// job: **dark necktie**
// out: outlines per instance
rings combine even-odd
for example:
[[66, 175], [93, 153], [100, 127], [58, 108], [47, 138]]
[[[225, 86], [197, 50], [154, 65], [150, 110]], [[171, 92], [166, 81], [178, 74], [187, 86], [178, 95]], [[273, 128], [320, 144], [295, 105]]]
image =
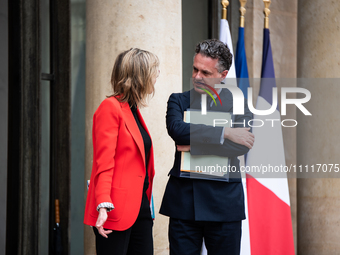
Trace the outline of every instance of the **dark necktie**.
[[209, 110], [213, 107], [211, 106], [213, 101], [212, 96], [211, 98], [208, 94], [207, 97], [207, 109]]

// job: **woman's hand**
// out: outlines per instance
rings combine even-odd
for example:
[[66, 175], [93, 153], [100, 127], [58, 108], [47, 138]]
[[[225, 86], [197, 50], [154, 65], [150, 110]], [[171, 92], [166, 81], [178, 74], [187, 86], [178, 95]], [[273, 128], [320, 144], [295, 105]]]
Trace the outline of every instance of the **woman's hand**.
[[180, 151], [186, 152], [190, 151], [190, 145], [177, 145], [177, 150]]
[[95, 226], [97, 229], [100, 235], [101, 235], [106, 238], [108, 238], [107, 234], [109, 234], [113, 231], [111, 230], [104, 230], [103, 226], [106, 221], [108, 216], [107, 213], [107, 209], [105, 208], [100, 208], [99, 210], [99, 214], [97, 219], [96, 226]]

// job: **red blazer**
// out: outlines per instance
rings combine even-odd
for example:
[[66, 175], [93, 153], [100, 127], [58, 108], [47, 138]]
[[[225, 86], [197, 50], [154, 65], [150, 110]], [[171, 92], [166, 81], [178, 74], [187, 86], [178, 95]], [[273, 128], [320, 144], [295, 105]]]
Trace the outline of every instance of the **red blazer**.
[[[108, 213], [108, 218], [104, 225], [104, 228], [121, 231], [130, 228], [136, 220], [140, 209], [145, 175], [145, 162], [144, 143], [139, 129], [132, 113], [127, 103], [120, 103], [115, 97], [110, 97], [103, 101], [94, 114], [92, 134], [93, 138], [93, 164], [85, 211], [84, 223], [88, 225], [95, 226], [98, 217], [97, 206], [103, 202], [111, 202], [116, 208]], [[153, 147], [151, 147], [148, 158], [148, 165], [149, 187], [146, 192], [150, 202], [151, 198], [154, 171], [154, 166]], [[145, 130], [149, 133], [141, 115], [138, 109], [137, 111], [139, 119]]]

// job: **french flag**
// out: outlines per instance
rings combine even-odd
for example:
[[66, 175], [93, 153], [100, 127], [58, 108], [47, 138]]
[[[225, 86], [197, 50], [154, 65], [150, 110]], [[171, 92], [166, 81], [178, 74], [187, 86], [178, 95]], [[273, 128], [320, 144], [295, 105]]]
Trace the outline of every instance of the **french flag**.
[[[237, 45], [235, 59], [235, 63], [236, 75], [238, 79], [238, 86], [242, 91], [245, 99], [247, 100], [248, 95], [247, 93], [249, 86], [249, 77], [247, 63], [246, 53], [245, 48], [245, 44], [244, 27], [239, 27], [239, 32]], [[246, 177], [244, 173], [242, 173], [242, 181], [244, 193], [244, 198], [245, 207], [246, 219], [242, 221], [242, 231], [241, 246], [241, 250], [240, 255], [250, 255], [251, 253], [250, 246], [249, 225], [248, 208], [246, 182]], [[246, 155], [239, 157], [241, 168], [245, 163]]]
[[[288, 185], [286, 173], [282, 171], [279, 173], [272, 174], [268, 176], [268, 172], [264, 174], [247, 172], [247, 188], [248, 210], [250, 239], [251, 255], [295, 255]], [[264, 170], [270, 166], [283, 168], [285, 165], [285, 159], [281, 125], [279, 121], [271, 122], [266, 121], [266, 119], [280, 119], [280, 113], [277, 106], [275, 112], [269, 116], [267, 115], [254, 115], [254, 119], [261, 120], [265, 123], [262, 127], [254, 127], [253, 132], [255, 136], [255, 140], [254, 147], [248, 152], [246, 165], [250, 167], [258, 167], [259, 170]], [[256, 106], [256, 110], [266, 110], [271, 108], [272, 104], [272, 92], [276, 85], [269, 29], [264, 29], [262, 69], [260, 90]], [[251, 124], [257, 126], [259, 122]]]

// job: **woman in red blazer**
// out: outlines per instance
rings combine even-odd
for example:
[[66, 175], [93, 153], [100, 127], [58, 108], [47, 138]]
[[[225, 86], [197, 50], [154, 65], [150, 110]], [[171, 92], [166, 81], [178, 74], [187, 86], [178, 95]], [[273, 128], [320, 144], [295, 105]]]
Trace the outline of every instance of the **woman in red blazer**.
[[122, 53], [117, 57], [113, 69], [111, 81], [114, 94], [103, 101], [95, 112], [93, 119], [93, 164], [91, 178], [86, 203], [84, 223], [91, 226], [95, 226], [94, 230], [96, 237], [96, 246], [97, 254], [141, 254], [146, 255], [153, 254], [153, 244], [152, 231], [153, 221], [151, 217], [150, 205], [154, 172], [154, 165], [153, 150], [150, 135], [139, 111], [138, 107], [146, 105], [146, 100], [149, 95], [154, 93], [154, 85], [159, 73], [159, 60], [155, 54], [135, 48]]

